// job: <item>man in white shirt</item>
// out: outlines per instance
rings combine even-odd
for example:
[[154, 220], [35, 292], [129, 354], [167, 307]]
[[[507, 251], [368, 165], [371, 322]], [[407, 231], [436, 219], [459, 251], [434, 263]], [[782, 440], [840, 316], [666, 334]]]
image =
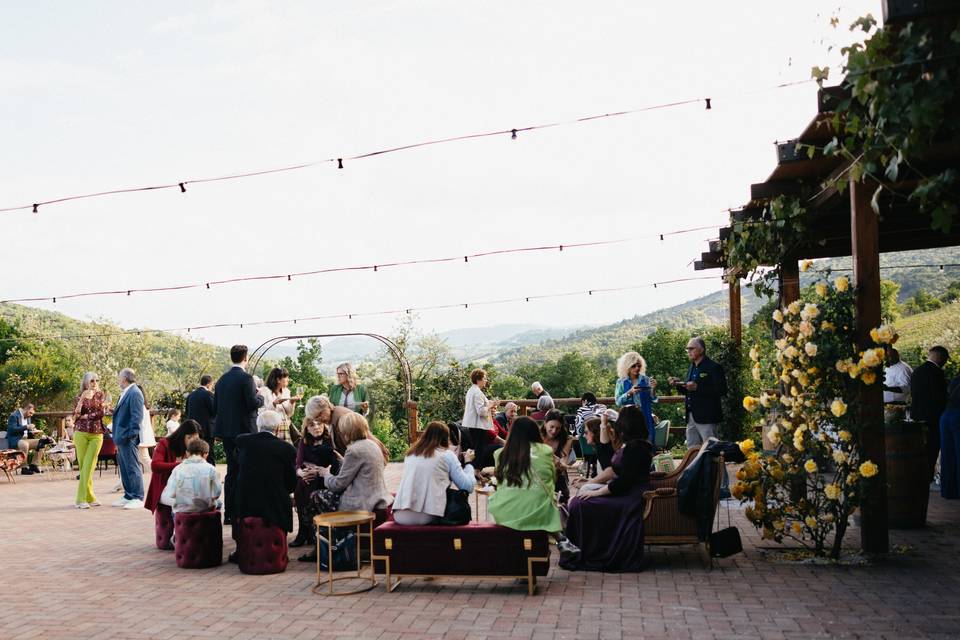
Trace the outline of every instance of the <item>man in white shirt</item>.
[[912, 374], [912, 368], [901, 360], [897, 349], [890, 347], [886, 353], [887, 365], [885, 371], [883, 387], [883, 403], [906, 403], [908, 399]]

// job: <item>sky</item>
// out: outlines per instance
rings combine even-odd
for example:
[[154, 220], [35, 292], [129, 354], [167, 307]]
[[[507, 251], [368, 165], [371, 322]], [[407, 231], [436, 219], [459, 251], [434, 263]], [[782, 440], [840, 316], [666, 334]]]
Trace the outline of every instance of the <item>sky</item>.
[[[4, 1], [0, 13], [0, 207], [119, 187], [166, 183], [353, 155], [430, 139], [525, 126], [710, 96], [710, 111], [701, 103], [537, 131], [428, 147], [367, 159], [242, 180], [77, 201], [0, 215], [3, 242], [0, 299], [185, 284], [227, 278], [446, 256], [517, 247], [624, 239], [608, 246], [299, 278], [186, 291], [31, 303], [81, 319], [107, 318], [126, 328], [162, 328], [377, 311], [636, 285], [708, 274], [714, 279], [614, 293], [419, 313], [415, 324], [424, 331], [514, 323], [563, 326], [608, 324], [722, 289], [719, 271], [693, 272], [692, 263], [716, 234], [709, 230], [658, 239], [660, 233], [700, 226], [723, 226], [727, 208], [741, 205], [776, 164], [774, 141], [796, 137], [816, 112], [814, 83], [770, 90], [776, 84], [808, 79], [811, 67], [829, 65], [838, 80], [839, 47], [854, 38], [843, 26], [869, 11], [879, 17], [879, 0], [838, 2], [543, 2], [116, 2], [81, 3]], [[194, 332], [190, 334], [216, 344], [258, 343], [284, 333], [390, 332], [397, 315]]]

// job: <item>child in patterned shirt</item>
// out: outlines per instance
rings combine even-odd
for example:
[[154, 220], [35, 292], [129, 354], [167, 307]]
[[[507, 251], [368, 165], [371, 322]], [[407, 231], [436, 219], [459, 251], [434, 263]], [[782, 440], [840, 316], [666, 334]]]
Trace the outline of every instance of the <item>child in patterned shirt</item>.
[[177, 513], [195, 513], [223, 508], [220, 498], [222, 488], [216, 468], [207, 462], [206, 458], [209, 452], [209, 445], [199, 438], [190, 441], [187, 446], [188, 457], [174, 468], [160, 499], [161, 503], [171, 506], [175, 518]]

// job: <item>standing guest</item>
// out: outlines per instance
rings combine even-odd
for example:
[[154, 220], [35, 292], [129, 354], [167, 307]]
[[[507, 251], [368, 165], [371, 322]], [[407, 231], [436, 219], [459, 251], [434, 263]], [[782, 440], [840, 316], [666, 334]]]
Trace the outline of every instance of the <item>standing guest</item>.
[[471, 371], [470, 378], [472, 383], [465, 396], [465, 406], [461, 424], [463, 428], [467, 429], [480, 466], [489, 466], [492, 462], [493, 452], [504, 444], [504, 440], [498, 437], [492, 418], [498, 402], [494, 400], [488, 400], [483, 391], [486, 387], [489, 380], [486, 373], [483, 369], [478, 368]]
[[940, 451], [940, 418], [945, 408], [947, 396], [947, 385], [943, 368], [949, 358], [948, 350], [941, 346], [934, 346], [928, 352], [927, 360], [914, 371], [910, 385], [912, 401], [911, 416], [913, 420], [926, 422], [927, 428], [928, 468], [929, 481], [933, 481], [937, 461]]
[[227, 462], [227, 468], [224, 483], [224, 496], [225, 500], [224, 521], [228, 524], [232, 522], [233, 512], [233, 493], [239, 470], [236, 438], [241, 435], [257, 433], [257, 410], [263, 405], [263, 397], [257, 394], [253, 377], [245, 371], [248, 360], [248, 351], [246, 345], [233, 345], [230, 354], [232, 366], [216, 383], [214, 414], [216, 418], [214, 425], [214, 435], [222, 440]]
[[942, 498], [955, 499], [960, 498], [960, 373], [949, 384], [946, 405], [940, 421], [941, 443], [942, 450], [941, 455], [940, 490]]
[[906, 403], [910, 392], [912, 369], [908, 364], [902, 361], [898, 350], [890, 346], [886, 352], [886, 367], [884, 372], [883, 393], [883, 403]]
[[328, 391], [328, 396], [333, 406], [342, 406], [367, 416], [369, 409], [369, 404], [366, 387], [360, 383], [356, 370], [351, 363], [345, 362], [337, 366], [336, 370], [337, 382], [331, 385]]
[[640, 354], [634, 351], [624, 353], [618, 360], [617, 367], [618, 380], [616, 386], [616, 404], [620, 407], [634, 405], [640, 407], [647, 422], [649, 442], [655, 442], [655, 425], [652, 415], [652, 403], [657, 401], [655, 392], [656, 380], [646, 375], [646, 362]]
[[940, 490], [942, 498], [951, 499], [960, 498], [960, 373], [949, 384], [947, 402], [940, 421], [941, 441], [942, 450], [941, 455]]
[[548, 394], [543, 386], [540, 381], [536, 381], [531, 384], [530, 388], [534, 398], [538, 399], [543, 396]]
[[139, 452], [139, 459], [143, 473], [150, 464], [150, 449], [156, 446], [157, 442], [155, 436], [152, 417], [150, 411], [150, 407], [145, 390], [141, 383], [137, 385], [144, 399], [143, 416], [141, 424], [140, 441], [138, 446]]
[[[31, 437], [39, 434], [38, 430], [34, 429], [31, 419], [35, 411], [33, 403], [25, 403], [10, 414], [7, 426], [7, 439], [9, 448], [19, 450], [28, 458], [30, 450], [35, 450], [39, 456], [40, 439], [36, 437]], [[21, 469], [21, 475], [29, 475], [41, 472], [37, 464], [33, 463]]]
[[618, 437], [623, 444], [612, 459], [612, 477], [608, 482], [590, 490], [583, 490], [571, 500], [567, 531], [570, 541], [581, 549], [581, 554], [577, 558], [561, 560], [561, 565], [568, 570], [586, 570], [610, 572], [639, 571], [644, 568], [643, 519], [644, 504], [643, 493], [648, 487], [653, 448], [647, 437], [646, 419], [638, 406], [626, 406], [619, 414], [615, 427]]
[[305, 418], [302, 427], [302, 437], [298, 445], [295, 463], [298, 480], [294, 494], [294, 498], [299, 524], [298, 532], [294, 541], [290, 542], [289, 547], [299, 547], [311, 541], [313, 533], [308, 508], [311, 493], [321, 488], [319, 468], [330, 467], [331, 473], [338, 474], [342, 458], [335, 449], [329, 425], [310, 418]]
[[584, 421], [588, 418], [594, 416], [599, 416], [606, 408], [606, 406], [598, 403], [596, 396], [591, 392], [586, 392], [581, 397], [581, 405], [576, 411], [574, 424], [575, 434], [579, 436], [584, 434]]
[[494, 420], [497, 427], [498, 436], [505, 439], [510, 427], [517, 416], [518, 410], [518, 406], [513, 402], [507, 402], [504, 407], [503, 411], [497, 413]]
[[[267, 411], [256, 417], [257, 433], [242, 433], [235, 436], [234, 453], [239, 473], [236, 481], [235, 502], [232, 518], [235, 523], [246, 517], [258, 517], [263, 519], [268, 526], [276, 526], [290, 533], [293, 529], [291, 494], [296, 488], [295, 460], [296, 452], [292, 445], [273, 435], [283, 419], [277, 412]], [[236, 551], [228, 557], [231, 562], [236, 562]], [[218, 414], [217, 426], [220, 427], [220, 408], [224, 405], [218, 405]], [[218, 384], [217, 397], [219, 401], [221, 391]], [[249, 381], [253, 390], [252, 376]], [[234, 527], [234, 532], [240, 531], [238, 527]]]
[[473, 459], [473, 452], [468, 451], [464, 453], [465, 466], [461, 467], [460, 462], [450, 447], [450, 430], [444, 422], [434, 421], [428, 425], [415, 444], [408, 449], [404, 460], [403, 475], [393, 506], [394, 519], [398, 525], [431, 525], [442, 519], [446, 505], [446, 491], [452, 482], [460, 490], [472, 492], [476, 484], [473, 466], [469, 464]]
[[706, 345], [702, 338], [698, 336], [690, 339], [686, 347], [687, 356], [691, 363], [684, 381], [674, 377], [669, 377], [669, 383], [685, 396], [685, 418], [687, 423], [686, 438], [686, 447], [691, 448], [702, 444], [712, 437], [717, 437], [718, 427], [723, 418], [722, 407], [722, 400], [727, 391], [724, 369], [706, 355]]
[[162, 504], [161, 495], [169, 480], [171, 473], [187, 455], [187, 446], [192, 442], [199, 439], [201, 429], [198, 423], [188, 419], [173, 433], [168, 435], [160, 440], [154, 450], [150, 466], [152, 474], [144, 502], [144, 507], [152, 513], [165, 509], [169, 511], [169, 507]]
[[[385, 463], [380, 449], [373, 440], [366, 419], [358, 413], [352, 413], [343, 418], [340, 425], [341, 432], [347, 445], [345, 454], [339, 472], [334, 476], [330, 467], [319, 467], [320, 488], [311, 495], [311, 523], [314, 515], [335, 511], [367, 511], [372, 512], [383, 509], [390, 505], [393, 499], [386, 486], [384, 478]], [[301, 556], [298, 560], [308, 562], [316, 562], [316, 547], [312, 552]]]
[[[345, 407], [334, 407], [325, 394], [309, 398], [305, 410], [305, 419], [313, 420], [328, 426], [336, 452], [341, 456], [345, 455], [347, 444], [343, 435], [341, 425], [346, 424], [345, 419], [355, 412]], [[381, 441], [371, 434], [370, 439], [379, 447], [384, 458], [385, 463], [389, 461], [390, 455], [389, 451]]]
[[102, 444], [105, 431], [102, 421], [105, 411], [104, 393], [100, 390], [98, 376], [93, 372], [86, 372], [82, 379], [80, 393], [74, 402], [74, 408], [72, 416], [74, 420], [74, 442], [79, 470], [79, 483], [77, 489], [75, 502], [76, 508], [83, 509], [101, 505], [94, 494], [92, 476]]
[[216, 468], [207, 461], [209, 450], [207, 443], [198, 437], [194, 437], [187, 445], [186, 451], [187, 457], [173, 469], [160, 497], [160, 501], [165, 507], [172, 508], [174, 521], [179, 513], [199, 513], [219, 509], [222, 505], [220, 498], [222, 488]]
[[133, 511], [143, 506], [144, 494], [142, 471], [140, 463], [139, 448], [140, 437], [144, 414], [144, 403], [142, 394], [136, 383], [136, 375], [133, 369], [125, 368], [118, 374], [118, 383], [122, 390], [120, 397], [113, 411], [112, 428], [113, 439], [117, 448], [117, 456], [124, 495], [111, 505]]
[[493, 471], [497, 480], [497, 490], [488, 500], [488, 512], [497, 524], [516, 530], [527, 531], [544, 530], [555, 538], [562, 558], [575, 556], [580, 551], [563, 535], [559, 509], [553, 489], [556, 471], [553, 450], [542, 442], [537, 422], [527, 417], [519, 417], [514, 423], [504, 447], [494, 453], [495, 467]]
[[555, 488], [559, 495], [561, 503], [566, 504], [569, 498], [569, 489], [567, 475], [570, 465], [570, 456], [573, 444], [573, 440], [566, 427], [563, 415], [560, 411], [554, 409], [548, 412], [545, 416], [541, 434], [543, 442], [554, 451], [556, 469]]
[[165, 417], [166, 420], [165, 425], [166, 435], [169, 436], [176, 432], [180, 425], [180, 421], [181, 413], [179, 409], [173, 408], [167, 410]]
[[555, 409], [555, 403], [551, 396], [544, 394], [538, 397], [536, 411], [529, 417], [536, 421], [543, 421], [548, 412]]
[[280, 367], [273, 367], [269, 373], [265, 384], [257, 391], [263, 398], [263, 405], [258, 413], [269, 410], [277, 412], [281, 416], [282, 422], [275, 435], [285, 441], [294, 444], [300, 439], [300, 432], [291, 424], [291, 418], [301, 397], [297, 396], [291, 397], [289, 387], [290, 379], [288, 370]]
[[215, 399], [212, 392], [213, 384], [213, 377], [207, 374], [203, 374], [200, 379], [200, 385], [187, 396], [185, 404], [185, 418], [195, 420], [201, 427], [202, 438], [207, 442], [210, 449], [210, 461], [215, 464], [213, 427], [216, 413]]
[[68, 440], [72, 441], [75, 429], [75, 423], [73, 415], [64, 417], [64, 437]]

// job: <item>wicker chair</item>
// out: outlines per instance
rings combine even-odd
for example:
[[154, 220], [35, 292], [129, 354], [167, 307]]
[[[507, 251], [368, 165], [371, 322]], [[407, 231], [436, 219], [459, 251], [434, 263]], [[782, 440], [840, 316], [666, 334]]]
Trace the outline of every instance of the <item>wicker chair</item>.
[[[646, 504], [644, 514], [644, 539], [646, 545], [697, 545], [702, 554], [706, 567], [713, 568], [708, 540], [701, 540], [698, 534], [697, 518], [679, 512], [678, 503], [677, 482], [685, 469], [693, 462], [699, 450], [690, 449], [676, 470], [668, 474], [651, 474], [651, 484], [654, 490], [643, 493]], [[711, 523], [718, 504], [723, 465], [722, 455], [718, 460], [717, 471], [713, 480], [713, 499], [711, 507]]]

